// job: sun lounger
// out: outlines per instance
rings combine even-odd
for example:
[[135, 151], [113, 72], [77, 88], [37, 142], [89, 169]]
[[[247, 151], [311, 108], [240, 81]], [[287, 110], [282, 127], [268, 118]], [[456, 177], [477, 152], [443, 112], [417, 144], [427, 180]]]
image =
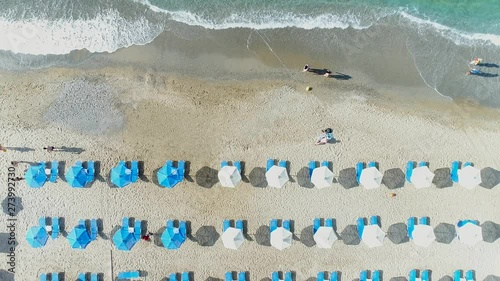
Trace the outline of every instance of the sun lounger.
[[137, 240], [139, 240], [141, 238], [142, 228], [142, 222], [139, 220], [135, 220], [134, 225], [134, 235]]
[[47, 281], [47, 275], [45, 273], [41, 273], [43, 274], [40, 274], [40, 281]]
[[86, 281], [86, 277], [85, 273], [80, 273], [79, 272], [77, 281]]
[[453, 280], [456, 281], [461, 281], [462, 271], [460, 270], [455, 270], [453, 277]]
[[235, 227], [241, 230], [242, 232], [244, 228], [244, 225], [242, 220], [236, 220], [235, 225]]
[[336, 271], [334, 271], [330, 273], [330, 281], [339, 281], [338, 278], [338, 272]]
[[59, 274], [57, 272], [53, 272], [52, 274], [51, 272], [51, 281], [59, 281]]
[[242, 272], [244, 271], [238, 273], [238, 281], [246, 281], [246, 272]]
[[[76, 167], [83, 167], [82, 162], [80, 161], [76, 161], [75, 164]], [[83, 274], [82, 272], [81, 274]]]
[[169, 281], [177, 281], [177, 274], [175, 273], [171, 273], [169, 276]]
[[174, 226], [174, 221], [172, 220], [167, 220], [166, 224], [167, 228], [173, 228]]
[[410, 271], [409, 274], [409, 281], [416, 281], [417, 273], [418, 272], [414, 269]]
[[319, 272], [317, 274], [317, 281], [324, 281], [325, 279], [325, 275], [323, 271]]
[[472, 166], [472, 162], [465, 162], [463, 165], [463, 167]]
[[371, 216], [370, 219], [370, 224], [373, 225], [377, 225], [379, 224], [378, 219], [378, 217], [376, 216]]
[[357, 226], [359, 238], [362, 239], [362, 235], [363, 231], [365, 225], [364, 218], [358, 218], [357, 221]]
[[414, 161], [408, 161], [406, 167], [406, 180], [407, 182], [411, 182], [411, 178], [414, 167]]
[[59, 235], [59, 230], [60, 232], [59, 225], [59, 218], [57, 217], [52, 217], [51, 221], [52, 225], [52, 230], [51, 237], [52, 239], [56, 239]]
[[328, 169], [329, 165], [329, 161], [323, 161], [321, 164], [321, 166], [327, 167]]
[[124, 272], [119, 272], [118, 275], [118, 279], [124, 279], [139, 278], [140, 276], [140, 272], [138, 271], [126, 271]]
[[459, 220], [457, 224], [458, 227], [461, 227], [468, 223], [473, 223], [471, 224], [479, 225], [478, 221], [474, 220]]
[[425, 161], [421, 161], [420, 163], [419, 161], [418, 167], [422, 167], [427, 166], [427, 162]]
[[367, 272], [368, 271], [364, 270], [360, 272], [360, 281], [366, 281], [367, 279]]
[[40, 226], [45, 228], [46, 226], [46, 217], [40, 217], [39, 220], [39, 224]]
[[279, 166], [285, 168], [286, 169], [287, 168], [286, 161], [284, 160], [280, 160], [279, 162]]
[[272, 281], [280, 281], [279, 277], [279, 273], [275, 271], [276, 272], [272, 272]]
[[362, 162], [358, 162], [356, 165], [356, 179], [359, 184], [359, 182], [362, 170], [364, 169], [364, 163]]
[[466, 273], [465, 277], [466, 281], [474, 281], [474, 274], [473, 270], [468, 270]]
[[426, 217], [421, 217], [419, 220], [419, 224], [427, 225], [429, 224], [428, 222], [428, 218]]
[[371, 167], [375, 167], [376, 169], [377, 165], [376, 162], [372, 161], [370, 162], [369, 162], [367, 166], [370, 168]]
[[129, 230], [130, 222], [128, 217], [123, 217], [122, 220], [122, 229], [128, 232]]
[[94, 161], [87, 161], [87, 183], [93, 182], [94, 181], [95, 171], [95, 166]]
[[237, 169], [240, 174], [241, 174], [241, 162], [239, 161], [234, 161], [233, 164]]
[[277, 229], [278, 225], [278, 221], [276, 219], [272, 219], [270, 222], [270, 232], [271, 232]]
[[421, 273], [421, 280], [424, 281], [429, 281], [429, 270], [423, 270]]
[[225, 281], [233, 281], [233, 279], [232, 272], [229, 271], [225, 273]]
[[313, 221], [313, 234], [315, 234], [317, 230], [318, 230], [321, 225], [321, 220], [319, 218], [315, 218]]
[[97, 221], [96, 219], [91, 219], [91, 223], [90, 228], [91, 235], [90, 236], [91, 240], [96, 240], [98, 232], [98, 228]]
[[451, 165], [451, 178], [453, 182], [457, 183], [458, 181], [458, 176], [459, 162], [457, 161], [453, 161]]
[[286, 273], [285, 271], [284, 281], [292, 281], [292, 272], [288, 271]]
[[226, 231], [230, 226], [231, 228], [230, 221], [231, 220], [224, 220], [223, 223], [223, 232]]
[[96, 273], [92, 273], [91, 276], [91, 281], [98, 281], [98, 275]]
[[310, 161], [308, 167], [309, 171], [309, 175], [311, 179], [313, 171], [316, 167], [316, 161]]
[[412, 235], [414, 228], [416, 220], [414, 217], [410, 217], [407, 222], [407, 227], [408, 237], [411, 239], [413, 239]]
[[183, 237], [186, 237], [187, 233], [187, 229], [186, 222], [184, 221], [179, 221], [179, 231]]
[[380, 271], [378, 270], [376, 270], [372, 272], [372, 280], [375, 281], [380, 281]]
[[132, 162], [131, 160], [131, 182], [136, 182], [138, 180], [139, 172], [138, 161], [133, 160]]
[[328, 227], [332, 227], [333, 229], [333, 220], [332, 218], [329, 218], [325, 219], [325, 226]]
[[282, 227], [290, 231], [291, 227], [291, 223], [290, 220], [283, 220], [282, 223]]
[[266, 171], [270, 171], [269, 170], [273, 165], [274, 167], [275, 160], [273, 159], [268, 159], [266, 163]]
[[181, 281], [188, 281], [190, 280], [189, 276], [189, 272], [182, 272], [181, 277]]
[[228, 161], [222, 161], [221, 164], [221, 168], [226, 167], [224, 166], [228, 166]]
[[55, 183], [58, 175], [58, 161], [52, 161], [51, 164], [50, 181], [51, 182]]
[[185, 161], [183, 160], [179, 160], [178, 163], [177, 167], [179, 176], [180, 176], [181, 180], [183, 180], [185, 175]]

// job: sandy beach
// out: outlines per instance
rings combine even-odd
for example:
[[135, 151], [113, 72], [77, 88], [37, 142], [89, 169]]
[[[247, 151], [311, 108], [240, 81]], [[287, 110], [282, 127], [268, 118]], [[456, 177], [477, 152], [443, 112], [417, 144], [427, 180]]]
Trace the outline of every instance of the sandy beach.
[[[450, 244], [434, 243], [428, 248], [421, 248], [410, 242], [396, 245], [386, 238], [383, 247], [370, 249], [364, 244], [346, 245], [339, 239], [331, 249], [321, 249], [301, 242], [315, 218], [335, 218], [338, 234], [359, 217], [380, 216], [383, 230], [412, 216], [429, 216], [432, 227], [444, 222], [454, 224], [460, 219], [500, 222], [500, 187], [467, 189], [459, 186], [418, 190], [408, 183], [402, 188], [390, 190], [385, 186], [375, 190], [367, 190], [362, 187], [345, 188], [339, 183], [324, 189], [311, 188], [303, 174], [309, 160], [331, 161], [336, 179], [341, 171], [351, 168], [359, 161], [378, 161], [382, 172], [399, 167], [403, 172], [407, 160], [428, 161], [432, 170], [449, 167], [453, 160], [472, 161], [476, 167], [500, 169], [500, 148], [499, 112], [468, 103], [433, 97], [430, 90], [420, 83], [387, 89], [367, 87], [369, 81], [356, 79], [329, 79], [292, 69], [294, 79], [273, 79], [280, 73], [256, 60], [235, 61], [240, 75], [253, 67], [268, 79], [215, 79], [158, 71], [134, 65], [96, 68], [56, 68], [20, 73], [0, 73], [0, 124], [2, 131], [0, 141], [9, 151], [1, 154], [2, 186], [7, 186], [7, 171], [10, 161], [62, 161], [61, 175], [78, 160], [100, 161], [100, 171], [91, 188], [74, 189], [61, 179], [40, 189], [28, 188], [24, 181], [17, 182], [17, 195], [22, 201], [22, 209], [17, 215], [15, 280], [38, 280], [39, 273], [64, 272], [66, 280], [74, 280], [79, 272], [103, 273], [104, 280], [115, 280], [118, 271], [141, 270], [148, 275], [142, 280], [164, 280], [172, 272], [191, 271], [195, 280], [222, 280], [226, 271], [248, 271], [250, 280], [268, 279], [273, 270], [294, 271], [296, 280], [314, 280], [317, 271], [341, 271], [341, 281], [358, 279], [360, 270], [382, 270], [384, 281], [399, 276], [407, 277], [410, 269], [432, 269], [432, 280], [438, 280], [458, 269], [475, 269], [477, 280], [500, 275], [500, 242], [481, 242], [472, 248], [456, 240]], [[148, 222], [147, 229], [158, 236], [167, 219], [189, 220], [193, 236], [201, 226], [214, 226], [221, 236], [222, 219], [244, 219], [247, 223], [249, 238], [238, 251], [225, 249], [220, 239], [212, 247], [203, 247], [188, 239], [179, 251], [170, 251], [142, 240], [129, 252], [118, 251], [109, 239], [124, 215]], [[62, 236], [40, 249], [31, 249], [24, 237], [28, 228], [36, 224], [40, 216], [58, 216], [64, 218], [64, 230], [68, 232], [82, 219], [98, 218], [102, 220], [103, 230], [99, 238], [84, 250], [73, 250]], [[295, 242], [283, 252], [256, 242], [255, 234], [273, 218], [293, 220]], [[140, 181], [122, 189], [110, 188], [109, 172], [121, 160], [144, 161], [144, 170]], [[156, 183], [156, 172], [168, 159], [189, 161], [189, 173], [184, 182], [171, 189], [160, 188]], [[281, 189], [259, 187], [267, 158], [288, 160], [291, 180]], [[222, 160], [244, 160], [246, 181], [234, 189], [224, 188], [213, 180]], [[321, 146], [313, 145], [320, 129], [332, 127], [337, 143]], [[74, 152], [46, 152], [41, 148], [48, 145], [71, 148]], [[21, 163], [15, 170], [20, 177], [27, 166]], [[14, 280], [11, 275], [2, 270], [2, 280]], [[407, 96], [394, 95], [401, 91], [412, 94]], [[207, 55], [210, 61], [218, 61], [217, 57]], [[311, 92], [304, 91], [307, 85], [314, 87]], [[7, 216], [3, 214], [0, 219], [6, 225]], [[4, 188], [2, 197], [8, 196]]]

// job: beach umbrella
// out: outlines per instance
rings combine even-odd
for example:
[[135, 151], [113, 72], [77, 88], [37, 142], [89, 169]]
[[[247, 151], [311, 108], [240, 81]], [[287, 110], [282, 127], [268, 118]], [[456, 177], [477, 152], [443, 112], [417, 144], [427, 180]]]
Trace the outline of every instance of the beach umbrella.
[[178, 227], [167, 227], [161, 236], [161, 240], [163, 244], [164, 247], [168, 249], [179, 249], [181, 245], [185, 242], [186, 238], [187, 237], [183, 236]]
[[436, 237], [436, 241], [442, 243], [448, 244], [452, 242], [454, 239], [456, 235], [455, 226], [451, 224], [445, 223], [440, 223], [434, 228], [434, 232]]
[[279, 250], [283, 250], [291, 246], [292, 240], [292, 233], [288, 230], [282, 227], [278, 227], [277, 229], [271, 232], [271, 236], [270, 240], [272, 246]]
[[161, 186], [166, 187], [172, 188], [183, 180], [180, 174], [178, 173], [178, 169], [174, 167], [171, 165], [165, 164], [162, 168], [158, 170], [157, 175], [158, 182]]
[[407, 226], [405, 223], [395, 223], [388, 228], [387, 235], [388, 239], [395, 244], [400, 244], [408, 241], [408, 237]]
[[68, 183], [71, 187], [81, 188], [85, 186], [87, 182], [87, 175], [82, 166], [72, 166], [66, 174], [65, 176]]
[[313, 170], [311, 178], [311, 182], [319, 189], [331, 186], [333, 181], [334, 176], [333, 172], [329, 170], [327, 166], [323, 166], [316, 168]]
[[481, 183], [481, 173], [479, 169], [472, 166], [466, 166], [458, 171], [458, 176], [459, 184], [468, 189], [472, 189]]
[[35, 248], [39, 248], [44, 246], [46, 243], [48, 239], [48, 234], [45, 228], [40, 226], [34, 226], [29, 229], [26, 235], [26, 239], [28, 243], [31, 247]]
[[332, 227], [330, 227], [320, 226], [316, 232], [313, 237], [319, 249], [320, 248], [330, 248], [334, 245], [333, 244], [337, 239], [337, 237]]
[[364, 227], [362, 235], [362, 240], [367, 246], [371, 248], [381, 246], [383, 245], [383, 241], [385, 236], [385, 234], [382, 230], [378, 225], [368, 225]]
[[459, 227], [457, 224], [457, 235], [459, 240], [463, 243], [470, 246], [473, 246], [479, 242], [483, 240], [481, 227], [471, 222], [466, 222], [466, 223]]
[[379, 188], [381, 184], [383, 176], [383, 174], [375, 167], [370, 167], [362, 170], [360, 178], [360, 184], [362, 185], [367, 189], [372, 189]]
[[47, 179], [47, 175], [45, 173], [45, 169], [44, 165], [39, 165], [35, 166], [30, 166], [26, 172], [25, 175], [25, 179], [29, 187], [35, 188], [39, 188], [43, 186]]
[[117, 248], [118, 250], [129, 251], [133, 248], [132, 247], [137, 243], [136, 235], [135, 237], [134, 233], [130, 233], [126, 230], [125, 229], [121, 229], [115, 233], [113, 237], [113, 242]]
[[199, 245], [202, 246], [213, 246], [219, 237], [219, 235], [216, 230], [215, 227], [211, 226], [201, 226], [196, 233], [196, 239]]
[[234, 187], [240, 183], [241, 179], [241, 175], [237, 168], [234, 166], [225, 166], [221, 168], [221, 169], [218, 173], [218, 178], [222, 186], [227, 187]]
[[68, 234], [67, 238], [72, 249], [85, 249], [87, 246], [91, 241], [91, 239], [89, 233], [84, 225], [78, 225]]
[[485, 242], [492, 243], [496, 241], [500, 236], [500, 225], [497, 224], [491, 221], [486, 221], [481, 225], [482, 231], [483, 239]]
[[277, 188], [281, 188], [289, 179], [287, 172], [285, 168], [274, 165], [266, 172], [265, 176], [269, 186]]
[[119, 187], [124, 187], [127, 185], [131, 183], [131, 170], [126, 167], [124, 162], [121, 161], [117, 166], [112, 169], [111, 174], [111, 182], [115, 185]]
[[410, 180], [413, 185], [418, 189], [423, 188], [430, 187], [432, 184], [435, 175], [430, 170], [427, 166], [423, 166], [413, 169], [412, 174]]
[[414, 243], [419, 246], [426, 247], [428, 247], [432, 242], [436, 240], [436, 236], [435, 236], [433, 228], [429, 225], [428, 225], [419, 224], [414, 226], [414, 229], [412, 234]]
[[226, 248], [231, 249], [237, 250], [242, 244], [244, 241], [243, 233], [242, 233], [241, 229], [236, 228], [232, 227], [228, 227], [224, 232], [221, 237], [224, 245]]

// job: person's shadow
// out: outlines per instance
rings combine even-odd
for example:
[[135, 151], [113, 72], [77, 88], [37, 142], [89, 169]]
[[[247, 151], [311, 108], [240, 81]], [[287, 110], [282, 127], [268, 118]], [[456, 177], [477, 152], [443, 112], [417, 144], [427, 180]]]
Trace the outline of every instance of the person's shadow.
[[496, 68], [500, 68], [500, 66], [498, 64], [492, 63], [480, 63], [479, 66], [484, 67]]
[[497, 77], [500, 75], [498, 74], [488, 73], [482, 72], [481, 73], [475, 74], [474, 75], [482, 77], [491, 78]]
[[331, 75], [329, 76], [332, 78], [334, 78], [338, 80], [349, 80], [353, 78], [349, 75], [337, 72], [334, 72], [337, 74]]

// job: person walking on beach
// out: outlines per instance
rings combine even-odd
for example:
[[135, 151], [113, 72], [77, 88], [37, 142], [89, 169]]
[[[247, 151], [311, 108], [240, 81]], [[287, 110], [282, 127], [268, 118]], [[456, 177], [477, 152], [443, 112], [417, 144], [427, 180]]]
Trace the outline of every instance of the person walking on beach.
[[332, 73], [332, 71], [328, 69], [323, 70], [325, 71], [324, 77], [329, 78]]
[[43, 149], [49, 151], [47, 152], [52, 152], [56, 149], [55, 148], [54, 146], [46, 146], [48, 147], [43, 147]]
[[3, 147], [0, 143], [0, 151], [6, 152], [7, 151], [6, 147]]
[[309, 65], [307, 64], [306, 64], [303, 69], [303, 72], [308, 72], [310, 69]]
[[14, 181], [20, 181], [25, 179], [21, 177], [20, 177], [16, 177], [15, 176]]
[[150, 238], [153, 237], [153, 233], [151, 232], [147, 232], [146, 234], [141, 237], [141, 239], [146, 240], [144, 241], [149, 241], [153, 240]]

